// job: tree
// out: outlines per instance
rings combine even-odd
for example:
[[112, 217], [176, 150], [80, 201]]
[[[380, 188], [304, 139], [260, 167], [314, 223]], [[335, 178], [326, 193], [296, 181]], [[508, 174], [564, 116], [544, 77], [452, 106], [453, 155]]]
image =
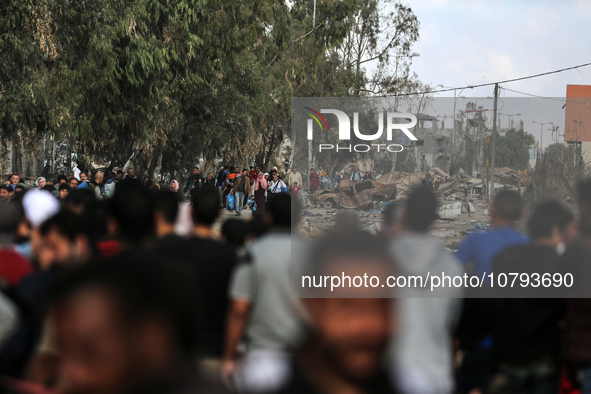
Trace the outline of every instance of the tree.
[[52, 116], [50, 108], [52, 100], [51, 90], [47, 90], [48, 68], [55, 55], [55, 51], [48, 37], [48, 27], [44, 20], [42, 10], [32, 2], [1, 0], [0, 5], [0, 173], [2, 173], [2, 161], [6, 152], [3, 139], [12, 139], [18, 152], [23, 149], [34, 150], [39, 144], [39, 139], [32, 137], [31, 130], [46, 130]]
[[459, 152], [452, 158], [449, 169], [452, 174], [461, 169], [470, 174], [478, 171], [483, 173], [484, 168], [484, 151], [487, 129], [486, 125], [488, 121], [482, 106], [477, 106], [476, 102], [468, 102], [464, 110], [460, 110], [457, 119], [460, 121], [455, 123], [458, 125], [458, 136], [457, 141], [459, 141]]
[[495, 140], [496, 166], [501, 167], [508, 167], [517, 170], [523, 170], [529, 168], [529, 147], [534, 144], [535, 141], [533, 136], [521, 130], [510, 129], [506, 132], [505, 136], [501, 136], [497, 133]]
[[579, 162], [581, 155], [580, 149], [575, 149], [564, 144], [560, 143], [555, 143], [546, 147], [543, 154], [543, 159], [553, 164], [564, 163], [571, 163], [575, 165]]
[[[95, 165], [112, 169], [130, 162], [138, 172], [154, 177], [160, 171], [170, 177], [178, 177], [202, 159], [211, 170], [217, 158], [240, 165], [256, 162], [265, 166], [283, 162], [282, 150], [290, 133], [290, 101], [293, 96], [340, 97], [365, 94], [381, 79], [393, 87], [389, 66], [394, 53], [406, 53], [416, 38], [418, 23], [410, 8], [396, 4], [385, 14], [376, 0], [325, 0], [318, 3], [314, 25], [312, 0], [244, 0], [139, 0], [131, 2], [119, 0], [74, 1], [66, 0], [31, 0], [27, 2], [0, 0], [3, 7], [0, 16], [0, 139], [15, 136], [35, 144], [48, 134], [54, 135], [65, 152], [76, 151], [79, 167], [91, 170]], [[381, 73], [366, 77], [364, 67], [354, 67], [350, 57], [345, 61], [344, 42], [359, 36], [367, 45], [356, 59], [358, 65], [376, 62]], [[402, 87], [400, 73], [396, 72], [396, 90]]]
[[[397, 2], [372, 0], [361, 0], [352, 16], [353, 26], [349, 31], [343, 43], [337, 50], [342, 53], [344, 69], [351, 73], [353, 83], [350, 89], [353, 96], [365, 95], [369, 94], [400, 93], [402, 87], [407, 85], [409, 77], [409, 62], [412, 58], [410, 51], [413, 44], [419, 39], [419, 23], [411, 8]], [[370, 65], [375, 66], [375, 71], [369, 76], [365, 68]], [[392, 61], [396, 67], [392, 69]]]

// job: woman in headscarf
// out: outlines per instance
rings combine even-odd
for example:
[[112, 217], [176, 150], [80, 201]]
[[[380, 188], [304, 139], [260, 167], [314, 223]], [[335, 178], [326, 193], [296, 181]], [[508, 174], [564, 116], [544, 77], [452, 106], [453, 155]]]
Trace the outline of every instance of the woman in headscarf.
[[180, 202], [184, 201], [184, 196], [181, 190], [179, 190], [180, 188], [179, 182], [176, 180], [172, 180], [170, 186], [172, 191], [176, 193], [178, 201]]
[[45, 190], [51, 193], [54, 193], [52, 192], [57, 191], [56, 187], [52, 184], [48, 184], [45, 177], [39, 177], [35, 183], [38, 187], [40, 189]]
[[40, 177], [36, 180], [35, 185], [36, 185], [38, 189], [43, 189], [46, 184], [46, 178], [42, 177]]
[[265, 209], [265, 194], [267, 187], [267, 181], [264, 177], [264, 174], [261, 172], [259, 172], [257, 177], [254, 182], [252, 189], [251, 187], [251, 192], [254, 198], [256, 205], [256, 211], [262, 213]]

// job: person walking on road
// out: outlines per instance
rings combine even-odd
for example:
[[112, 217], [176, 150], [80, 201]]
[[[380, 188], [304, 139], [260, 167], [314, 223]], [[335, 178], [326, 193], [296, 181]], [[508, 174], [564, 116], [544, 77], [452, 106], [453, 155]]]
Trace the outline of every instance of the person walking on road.
[[248, 176], [248, 171], [244, 168], [240, 174], [241, 175], [235, 178], [234, 187], [230, 193], [236, 195], [236, 216], [241, 216], [241, 214], [245, 197], [250, 191], [250, 180]]
[[267, 180], [263, 176], [264, 174], [260, 171], [257, 178], [254, 183], [251, 194], [253, 195], [256, 205], [256, 212], [264, 212], [265, 208], [265, 194], [267, 187]]

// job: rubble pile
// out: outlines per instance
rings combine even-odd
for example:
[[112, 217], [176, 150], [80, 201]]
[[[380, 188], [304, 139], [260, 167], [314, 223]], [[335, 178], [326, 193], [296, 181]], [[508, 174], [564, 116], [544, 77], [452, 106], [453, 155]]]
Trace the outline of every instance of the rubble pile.
[[384, 183], [395, 183], [397, 188], [397, 199], [404, 199], [410, 192], [414, 187], [421, 185], [421, 181], [425, 176], [426, 172], [417, 172], [412, 174], [396, 172], [391, 178], [390, 182], [387, 181], [390, 179], [390, 174], [383, 175], [376, 180], [379, 182]]
[[530, 183], [532, 179], [532, 170], [514, 170], [505, 166], [504, 168], [495, 168], [495, 182], [505, 185], [518, 185], [519, 179], [521, 179], [521, 184]]
[[[302, 232], [311, 238], [316, 238], [321, 236], [332, 229], [338, 216], [342, 210], [327, 210], [320, 208], [310, 208], [303, 211], [300, 229]], [[381, 228], [382, 216], [382, 209], [372, 209], [367, 211], [359, 210], [349, 210], [357, 219], [360, 227], [375, 234], [379, 232]], [[379, 204], [383, 207], [388, 204], [384, 202]]]
[[[441, 202], [438, 212], [439, 217], [432, 229], [431, 234], [441, 239], [448, 250], [455, 250], [462, 238], [471, 232], [487, 230], [490, 226], [488, 212], [488, 204], [484, 201], [483, 188], [483, 180], [479, 178], [464, 178], [465, 182], [451, 176], [438, 168], [433, 168], [428, 172], [436, 178], [443, 179], [444, 182], [435, 187], [435, 194]], [[304, 209], [301, 225], [301, 229], [308, 237], [315, 238], [320, 237], [334, 226], [338, 216], [342, 212], [348, 211], [355, 215], [361, 228], [372, 233], [377, 233], [381, 230], [383, 209], [393, 201], [375, 201], [371, 204], [357, 209], [328, 209], [315, 202], [316, 198], [301, 190], [299, 197]], [[396, 197], [393, 203], [403, 203], [413, 188], [422, 184], [426, 172], [407, 173], [403, 172], [397, 172], [393, 174], [385, 174], [374, 181], [386, 185], [396, 184]], [[531, 170], [518, 171], [507, 168], [497, 168], [495, 172], [495, 188], [517, 188], [519, 182], [523, 183], [531, 180]]]
[[[445, 179], [445, 182], [440, 184], [438, 188], [435, 190], [435, 194], [443, 200], [454, 200], [463, 197], [462, 190], [463, 192], [463, 183], [436, 167], [434, 167], [428, 172], [433, 176]], [[414, 187], [420, 186], [427, 172], [416, 172], [411, 174], [403, 172], [396, 172], [392, 178], [391, 183], [395, 183], [397, 188], [397, 200], [406, 199], [407, 195], [411, 192]], [[390, 174], [386, 174], [377, 179], [378, 182], [386, 183], [390, 177]]]

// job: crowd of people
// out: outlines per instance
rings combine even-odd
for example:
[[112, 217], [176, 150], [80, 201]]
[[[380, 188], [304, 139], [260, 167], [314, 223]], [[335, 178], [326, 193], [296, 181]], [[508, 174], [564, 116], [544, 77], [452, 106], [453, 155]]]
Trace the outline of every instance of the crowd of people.
[[441, 185], [442, 184], [446, 182], [446, 178], [444, 175], [438, 176], [435, 178], [432, 174], [428, 173], [426, 173], [424, 178], [422, 179], [421, 184], [424, 186], [431, 188], [435, 190], [438, 190]]
[[[219, 190], [221, 197], [221, 207], [226, 208], [227, 195], [234, 195], [236, 204], [236, 216], [241, 216], [243, 209], [250, 208], [253, 212], [257, 209], [264, 211], [265, 203], [276, 194], [291, 192], [297, 197], [299, 192], [303, 187], [312, 192], [321, 189], [338, 188], [343, 178], [356, 182], [374, 179], [371, 172], [363, 173], [356, 168], [349, 177], [342, 171], [336, 171], [331, 179], [321, 164], [317, 170], [310, 169], [306, 178], [293, 166], [285, 176], [276, 166], [268, 172], [262, 172], [259, 166], [250, 166], [249, 169], [226, 165], [221, 168], [218, 173], [208, 172], [203, 176], [197, 166], [193, 168], [183, 189], [180, 181], [173, 179], [168, 186], [153, 182], [147, 175], [142, 180], [143, 185], [152, 192], [160, 190], [170, 190], [177, 194], [179, 202], [190, 200], [193, 193], [202, 189]], [[73, 189], [90, 189], [98, 199], [110, 198], [114, 194], [116, 184], [125, 179], [137, 179], [132, 168], [125, 170], [117, 170], [107, 177], [103, 171], [97, 171], [92, 178], [85, 170], [75, 176], [73, 171], [66, 175], [59, 175], [50, 182], [44, 177], [39, 177], [34, 183], [34, 188], [50, 191], [57, 199], [64, 200]], [[11, 201], [28, 188], [17, 172], [9, 176], [0, 188], [0, 201]]]
[[[316, 288], [312, 294], [296, 286], [292, 276], [303, 266], [320, 276], [365, 273], [392, 275], [446, 274], [551, 271], [557, 267], [584, 266], [591, 264], [591, 179], [578, 183], [578, 218], [559, 202], [547, 201], [534, 208], [526, 219], [522, 197], [514, 191], [498, 191], [489, 209], [492, 230], [468, 234], [455, 253], [449, 253], [430, 232], [439, 202], [429, 184], [414, 189], [404, 203], [393, 202], [386, 207], [379, 236], [360, 230], [357, 216], [343, 210], [332, 231], [315, 243], [298, 233], [297, 193], [302, 187], [302, 176], [294, 167], [287, 176], [274, 169], [269, 172], [227, 166], [202, 178], [197, 167], [183, 185], [175, 179], [162, 191], [149, 179], [136, 179], [132, 169], [117, 172], [106, 180], [103, 173], [59, 177], [51, 184], [41, 177], [28, 190], [15, 173], [0, 190], [0, 385], [7, 392], [34, 393], [219, 393], [528, 393], [591, 392], [591, 303], [585, 298], [471, 298], [464, 288], [338, 288]], [[254, 207], [252, 218], [228, 218], [219, 226], [221, 208], [234, 197], [237, 217], [249, 199]]]

